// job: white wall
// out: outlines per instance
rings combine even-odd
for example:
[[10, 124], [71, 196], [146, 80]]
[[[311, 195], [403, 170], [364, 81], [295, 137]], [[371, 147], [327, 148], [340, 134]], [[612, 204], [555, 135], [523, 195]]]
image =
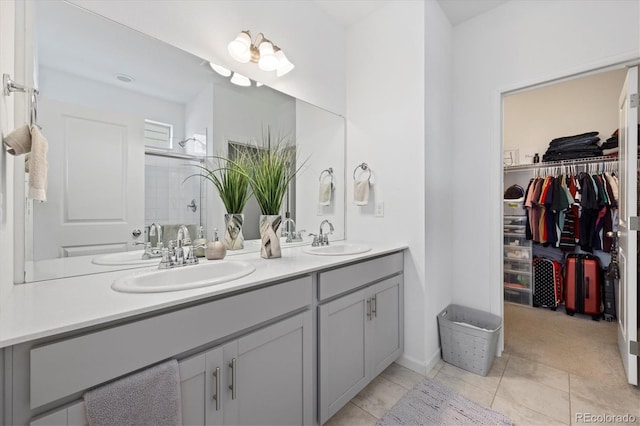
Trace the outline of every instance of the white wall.
[[596, 130], [604, 143], [618, 127], [618, 100], [626, 75], [626, 69], [622, 68], [577, 78], [504, 96], [503, 111], [503, 129], [504, 149], [519, 149], [519, 164], [531, 164], [535, 153], [539, 153], [540, 158], [546, 151], [551, 140], [558, 137], [578, 134]]
[[181, 138], [185, 133], [185, 105], [123, 89], [119, 87], [91, 80], [47, 67], [41, 67], [39, 71], [41, 97], [93, 108], [120, 113], [170, 124], [174, 125], [174, 138]]
[[[447, 276], [449, 203], [446, 188], [433, 189], [437, 182], [446, 183], [448, 156], [448, 103], [450, 59], [446, 46], [450, 44], [450, 27], [436, 2], [408, 1], [394, 1], [349, 28], [347, 36], [347, 176], [347, 226], [349, 239], [400, 241], [410, 246], [405, 258], [405, 352], [400, 362], [404, 365], [425, 373], [439, 357], [435, 318], [437, 306], [446, 301], [451, 283]], [[372, 169], [375, 180], [368, 207], [356, 207], [353, 202], [353, 168], [365, 161]], [[384, 217], [374, 217], [375, 202], [384, 202]], [[428, 265], [425, 238], [429, 240], [429, 257], [433, 260]]]
[[501, 200], [502, 196], [501, 93], [597, 68], [638, 57], [640, 52], [639, 21], [639, 1], [587, 1], [559, 0], [553, 1], [517, 0], [506, 4], [455, 27], [453, 33], [454, 66], [453, 71], [453, 172], [448, 181], [454, 194], [453, 209], [452, 254], [458, 267], [453, 268], [453, 298], [455, 302], [501, 314]]
[[450, 185], [451, 173], [453, 169], [451, 136], [452, 130], [452, 68], [453, 64], [452, 47], [452, 27], [436, 1], [426, 1], [425, 36], [425, 162], [424, 166], [425, 180], [425, 281], [426, 285], [425, 300], [425, 341], [428, 366], [432, 366], [440, 357], [436, 315], [452, 301], [454, 283], [452, 271], [458, 267], [457, 248], [452, 242], [451, 232], [458, 225], [453, 220], [453, 195]]
[[[72, 0], [76, 4], [206, 59], [240, 72], [257, 81], [261, 81], [278, 90], [340, 114], [345, 114], [345, 29], [311, 1], [284, 0], [280, 1], [246, 0], [237, 1], [231, 0], [201, 1], [197, 0], [164, 1], [160, 2], [117, 0]], [[250, 30], [254, 37], [260, 32], [282, 48], [291, 62], [295, 64], [295, 69], [281, 78], [275, 77], [275, 72], [262, 72], [254, 63], [243, 64], [233, 61], [227, 51], [227, 44], [242, 30]]]

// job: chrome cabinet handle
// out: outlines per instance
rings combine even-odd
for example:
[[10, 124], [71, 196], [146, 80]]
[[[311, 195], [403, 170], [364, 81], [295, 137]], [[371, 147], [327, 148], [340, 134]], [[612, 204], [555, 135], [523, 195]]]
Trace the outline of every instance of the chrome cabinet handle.
[[375, 319], [377, 316], [377, 295], [374, 295], [371, 299], [371, 303], [372, 307], [371, 309], [372, 311], [372, 315]]
[[366, 300], [367, 306], [367, 316], [368, 320], [371, 320], [372, 318], [371, 299], [371, 298], [369, 298]]
[[232, 400], [236, 399], [237, 388], [236, 383], [236, 358], [233, 358], [229, 366], [231, 369], [231, 384], [229, 388], [232, 392]]
[[215, 378], [215, 385], [213, 398], [216, 402], [215, 406], [216, 411], [219, 411], [220, 407], [220, 375], [220, 368], [216, 367], [215, 371], [212, 373]]

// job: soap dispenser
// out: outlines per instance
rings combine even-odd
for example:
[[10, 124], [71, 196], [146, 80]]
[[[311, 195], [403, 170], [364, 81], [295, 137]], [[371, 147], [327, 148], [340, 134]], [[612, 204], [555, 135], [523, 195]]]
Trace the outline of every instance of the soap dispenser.
[[216, 260], [223, 259], [226, 254], [226, 248], [223, 243], [219, 241], [218, 234], [218, 230], [217, 227], [214, 231], [214, 241], [209, 242], [206, 246], [205, 255], [208, 260]]
[[205, 238], [203, 226], [200, 226], [198, 235], [197, 239], [192, 242], [192, 245], [195, 247], [194, 252], [195, 256], [200, 257], [205, 257], [205, 249], [208, 242], [209, 241]]

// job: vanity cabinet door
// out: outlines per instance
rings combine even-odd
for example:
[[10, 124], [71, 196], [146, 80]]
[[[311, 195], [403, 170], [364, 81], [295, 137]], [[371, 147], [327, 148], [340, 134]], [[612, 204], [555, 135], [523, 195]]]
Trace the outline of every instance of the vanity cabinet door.
[[182, 422], [185, 425], [223, 425], [222, 408], [222, 401], [218, 402], [218, 395], [222, 393], [222, 348], [220, 347], [184, 360], [179, 363], [180, 374]]
[[320, 424], [324, 423], [354, 397], [361, 390], [401, 355], [403, 348], [403, 276], [398, 275], [319, 306], [319, 367], [320, 397], [319, 408]]
[[233, 375], [232, 366], [235, 359], [235, 380], [230, 379], [230, 386], [235, 388], [235, 400], [231, 399], [232, 390], [227, 391], [225, 410], [225, 424], [254, 425], [299, 425], [312, 423], [313, 403], [312, 340], [311, 313], [308, 311], [277, 323], [240, 338], [231, 345], [225, 345], [225, 361], [228, 373]]
[[49, 426], [53, 425], [66, 426], [86, 426], [90, 425], [86, 416], [85, 406], [83, 401], [80, 401], [65, 408], [46, 414], [35, 419], [30, 422], [30, 426]]
[[319, 415], [321, 424], [325, 422], [360, 391], [368, 382], [368, 376], [365, 362], [369, 329], [368, 325], [370, 304], [368, 297], [368, 289], [364, 289], [319, 306], [319, 368], [320, 394]]
[[371, 380], [381, 373], [396, 359], [403, 353], [403, 296], [402, 275], [382, 281], [370, 287], [371, 294], [372, 316], [369, 324], [371, 331], [367, 354], [369, 358], [371, 375]]

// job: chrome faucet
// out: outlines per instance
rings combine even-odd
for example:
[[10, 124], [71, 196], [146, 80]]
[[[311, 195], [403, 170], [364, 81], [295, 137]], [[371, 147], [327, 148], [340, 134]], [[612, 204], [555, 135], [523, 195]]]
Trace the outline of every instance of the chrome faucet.
[[[311, 234], [309, 235], [314, 235], [314, 240], [313, 238], [312, 246], [320, 246], [329, 245], [328, 235], [334, 232], [334, 228], [329, 220], [323, 220], [320, 225], [319, 230], [319, 235]], [[323, 232], [323, 227], [325, 224], [329, 224], [329, 232], [325, 234]]]
[[[282, 222], [281, 227], [282, 231], [281, 232], [281, 236], [287, 236], [285, 243], [298, 242], [302, 241], [302, 237], [301, 233], [305, 231], [303, 230], [296, 232], [296, 225], [294, 220], [288, 217]], [[288, 229], [287, 226], [288, 224], [290, 224]]]
[[159, 265], [159, 269], [169, 269], [182, 266], [198, 264], [198, 260], [194, 253], [194, 247], [191, 246], [191, 241], [188, 229], [185, 225], [180, 225], [177, 232], [176, 241], [169, 241], [169, 247], [162, 249], [162, 259]]
[[177, 244], [181, 247], [182, 246], [187, 246], [191, 245], [191, 241], [190, 236], [188, 229], [185, 225], [180, 225], [178, 229], [176, 239], [179, 243]]

